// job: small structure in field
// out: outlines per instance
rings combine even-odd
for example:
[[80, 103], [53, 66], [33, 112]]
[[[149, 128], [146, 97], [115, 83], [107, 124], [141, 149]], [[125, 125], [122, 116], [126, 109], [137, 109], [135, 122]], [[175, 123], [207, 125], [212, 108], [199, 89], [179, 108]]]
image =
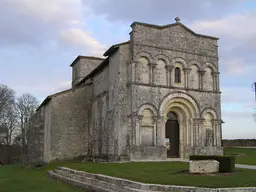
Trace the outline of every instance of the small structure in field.
[[198, 160], [196, 161], [190, 161], [189, 166], [189, 172], [192, 173], [204, 174], [209, 173], [215, 173], [219, 172], [219, 162], [215, 160]]

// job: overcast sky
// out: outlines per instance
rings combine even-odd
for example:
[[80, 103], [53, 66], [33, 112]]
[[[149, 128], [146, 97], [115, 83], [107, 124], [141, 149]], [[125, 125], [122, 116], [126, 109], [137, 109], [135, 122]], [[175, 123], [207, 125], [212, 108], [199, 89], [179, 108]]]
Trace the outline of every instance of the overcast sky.
[[48, 95], [70, 87], [71, 75], [70, 65], [77, 55], [91, 55], [100, 56], [109, 46], [129, 39], [130, 25], [133, 21], [138, 21], [156, 24], [168, 24], [173, 23], [176, 16], [180, 17], [182, 23], [198, 33], [220, 37], [219, 44], [219, 50], [220, 76], [222, 96], [222, 119], [226, 122], [223, 126], [223, 138], [256, 138], [256, 124], [253, 120], [252, 115], [253, 110], [256, 106], [253, 93], [250, 86], [256, 79], [256, 2], [243, 0], [195, 0], [191, 1], [185, 0], [174, 1], [170, 0], [131, 0], [127, 1], [107, 0], [15, 0], [0, 0], [0, 83], [7, 85], [16, 91], [17, 95], [28, 92], [34, 95], [41, 101]]

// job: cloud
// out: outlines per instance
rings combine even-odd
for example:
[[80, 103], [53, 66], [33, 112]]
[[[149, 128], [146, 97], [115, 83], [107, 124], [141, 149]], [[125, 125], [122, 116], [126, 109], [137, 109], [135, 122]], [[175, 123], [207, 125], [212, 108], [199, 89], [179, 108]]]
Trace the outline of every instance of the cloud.
[[224, 116], [226, 118], [232, 118], [230, 119], [234, 118], [232, 119], [243, 118], [253, 118], [252, 116], [252, 112], [249, 112], [245, 111], [247, 112], [241, 111], [242, 112], [234, 111], [228, 111], [222, 110], [222, 116]]
[[252, 103], [254, 100], [254, 94], [251, 89], [250, 85], [247, 86], [249, 87], [237, 87], [239, 86], [233, 87], [225, 87], [225, 86], [221, 88], [222, 94], [222, 102], [227, 103], [238, 103], [246, 105], [249, 103]]
[[220, 63], [223, 68], [225, 73], [232, 75], [240, 75], [248, 73], [253, 69], [255, 69], [254, 62], [256, 58], [255, 54], [256, 48], [256, 35], [255, 37], [256, 30], [256, 26], [252, 24], [256, 22], [256, 13], [252, 12], [243, 12], [245, 13], [234, 14], [219, 18], [215, 19], [203, 20], [198, 20], [189, 25], [192, 29], [200, 33], [212, 35], [220, 37], [219, 43]]
[[91, 35], [89, 33], [84, 22], [85, 9], [80, 0], [46, 0], [42, 1], [28, 0], [2, 0], [0, 3], [0, 46], [9, 47], [13, 48], [19, 46], [31, 46], [37, 48], [47, 48], [50, 46], [58, 46], [62, 48], [62, 40], [65, 44], [68, 40], [68, 45], [77, 46], [82, 46], [85, 50], [84, 54], [87, 54], [87, 50], [92, 50], [97, 53], [102, 47], [99, 41], [98, 41]]
[[87, 31], [83, 31], [83, 30], [78, 28], [74, 28], [72, 29], [68, 29], [61, 32], [61, 37], [65, 42], [74, 46], [77, 46], [83, 49], [85, 49], [84, 52], [85, 52], [89, 55], [102, 56], [102, 55], [106, 49], [106, 46], [102, 44], [90, 35]]
[[84, 5], [88, 7], [96, 14], [104, 15], [110, 22], [120, 21], [125, 23], [134, 21], [153, 22], [173, 22], [173, 19], [177, 16], [191, 20], [205, 18], [213, 18], [227, 14], [233, 9], [240, 6], [249, 1], [229, 0], [213, 0], [195, 0], [191, 1], [183, 0], [177, 1], [163, 0], [159, 2], [154, 0], [131, 0], [127, 1], [105, 0], [100, 0], [96, 1], [92, 0], [82, 0]]

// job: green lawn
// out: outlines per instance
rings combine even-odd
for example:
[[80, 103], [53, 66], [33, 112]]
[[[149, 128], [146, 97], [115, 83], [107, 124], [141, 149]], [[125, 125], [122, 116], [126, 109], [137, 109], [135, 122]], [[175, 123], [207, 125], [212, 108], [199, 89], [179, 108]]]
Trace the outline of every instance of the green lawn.
[[256, 165], [256, 148], [239, 148], [229, 147], [225, 147], [224, 150], [225, 154], [238, 155], [238, 157], [236, 159], [236, 163], [241, 164]]
[[46, 177], [47, 170], [50, 170], [55, 168], [57, 164], [52, 164], [52, 165], [40, 168], [25, 168], [24, 166], [20, 165], [8, 165], [0, 166], [0, 191], [3, 192], [80, 192], [85, 191], [69, 185], [64, 184], [48, 178]]
[[174, 185], [198, 186], [203, 187], [233, 187], [256, 186], [256, 170], [249, 170], [237, 169], [237, 171], [234, 175], [224, 176], [213, 176], [191, 175], [183, 172], [188, 170], [188, 163], [176, 162], [160, 162], [162, 163], [154, 162], [146, 163], [114, 163], [110, 164], [104, 163], [73, 163], [66, 166], [75, 169], [89, 172], [94, 173], [98, 173], [116, 177], [147, 183]]
[[234, 175], [224, 176], [210, 176], [190, 175], [184, 172], [188, 170], [188, 163], [176, 162], [163, 162], [159, 163], [157, 162], [149, 163], [151, 162], [143, 163], [91, 163], [69, 162], [64, 163], [55, 163], [39, 168], [26, 168], [20, 165], [6, 165], [0, 167], [0, 191], [3, 192], [47, 192], [74, 192], [85, 191], [78, 188], [73, 187], [51, 179], [47, 178], [46, 174], [48, 170], [52, 170], [59, 166], [69, 167], [75, 169], [95, 173], [99, 173], [141, 182], [158, 184], [179, 185], [209, 187], [235, 187], [256, 186], [256, 170], [248, 170], [238, 169]]

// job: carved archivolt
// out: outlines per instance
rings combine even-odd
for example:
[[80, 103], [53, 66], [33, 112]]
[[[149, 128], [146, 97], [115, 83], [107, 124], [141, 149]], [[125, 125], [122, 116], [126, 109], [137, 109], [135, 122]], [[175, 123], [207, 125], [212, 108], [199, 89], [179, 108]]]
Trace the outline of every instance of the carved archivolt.
[[201, 117], [204, 118], [207, 113], [211, 114], [213, 116], [213, 120], [214, 118], [215, 120], [219, 118], [218, 117], [215, 111], [214, 110], [214, 109], [208, 107], [204, 109], [201, 114]]
[[193, 117], [199, 117], [200, 113], [199, 107], [195, 100], [190, 96], [184, 93], [180, 92], [175, 92], [177, 93], [171, 93], [167, 96], [164, 99], [161, 103], [159, 108], [159, 112], [160, 116], [166, 116], [168, 112], [169, 108], [170, 110], [169, 105], [171, 105], [173, 103], [177, 102], [181, 103], [188, 108], [190, 112]]
[[141, 116], [144, 110], [146, 109], [150, 109], [156, 117], [157, 113], [157, 111], [156, 107], [152, 104], [147, 103], [145, 104], [144, 104], [140, 106], [138, 112], [137, 110], [137, 115]]
[[138, 142], [142, 145], [154, 145], [156, 142], [156, 123], [155, 119], [157, 111], [156, 111], [155, 107], [149, 104], [144, 104], [146, 105], [142, 105], [138, 111], [139, 122], [138, 127], [139, 128], [136, 135], [139, 140]]
[[180, 63], [184, 69], [187, 65], [186, 61], [182, 58], [178, 57], [174, 58], [173, 57], [172, 64], [174, 67], [176, 63]]
[[205, 108], [202, 112], [202, 114], [201, 115], [204, 120], [203, 127], [202, 131], [204, 135], [204, 146], [210, 147], [212, 146], [216, 146], [218, 140], [219, 130], [219, 125], [215, 123], [215, 120], [218, 118], [216, 112], [211, 108]]
[[212, 63], [208, 62], [206, 62], [203, 66], [205, 70], [208, 66], [212, 71], [213, 72], [218, 72], [218, 70], [216, 66]]
[[194, 60], [190, 60], [188, 63], [188, 65], [189, 69], [192, 65], [196, 65], [198, 68], [199, 70], [201, 68], [201, 64], [198, 60], [192, 59]]
[[160, 60], [164, 60], [167, 65], [171, 65], [171, 63], [170, 59], [166, 56], [162, 54], [158, 54], [160, 55], [156, 55], [155, 58], [156, 61]]
[[[185, 59], [180, 57], [176, 57], [171, 59], [167, 56], [163, 54], [152, 56], [149, 52], [142, 51], [135, 56], [135, 60], [137, 61], [135, 73], [135, 78], [138, 83], [159, 85], [168, 86], [173, 86], [180, 87], [188, 89], [200, 90], [211, 91], [219, 91], [218, 71], [217, 66], [210, 62], [202, 63], [194, 58], [187, 63]], [[182, 80], [178, 83], [174, 81], [175, 79], [175, 75], [174, 70], [177, 66], [181, 71], [180, 76]]]
[[141, 52], [140, 52], [135, 56], [135, 60], [138, 61], [139, 61], [140, 58], [143, 57], [147, 58], [151, 64], [152, 63], [154, 62], [154, 59], [150, 53], [143, 51]]

